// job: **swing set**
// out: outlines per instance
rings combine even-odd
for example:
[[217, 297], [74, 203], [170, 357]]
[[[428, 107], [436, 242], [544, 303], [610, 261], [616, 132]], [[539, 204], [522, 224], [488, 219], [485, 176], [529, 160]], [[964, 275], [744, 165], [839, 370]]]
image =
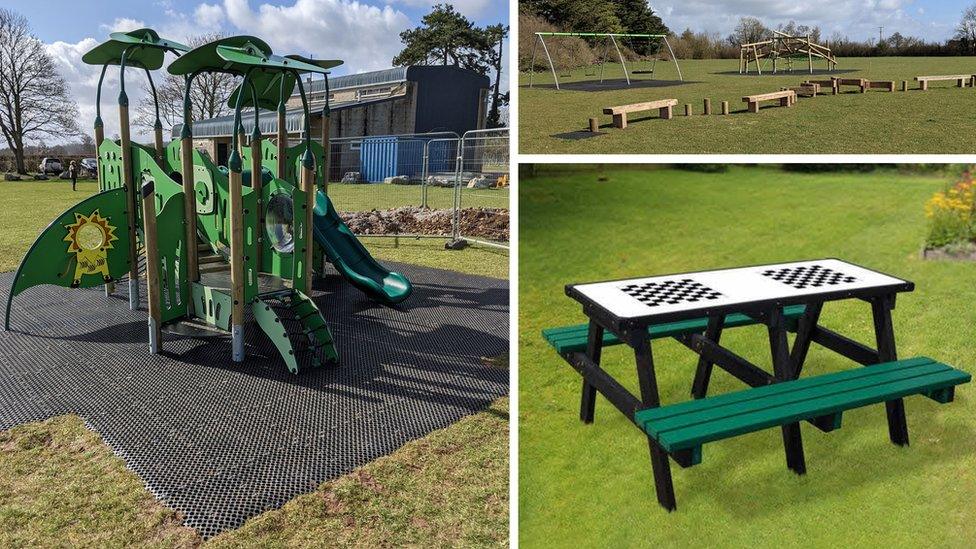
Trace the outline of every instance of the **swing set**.
[[[658, 59], [657, 55], [649, 56], [641, 53], [642, 48], [646, 53], [646, 45], [653, 41], [663, 41], [674, 63], [679, 80], [683, 81], [680, 66], [666, 35], [657, 34], [594, 33], [572, 32], [535, 32], [537, 39], [534, 43], [529, 78], [529, 88], [534, 86], [535, 63], [539, 44], [546, 56], [556, 89], [560, 90], [559, 77], [568, 78], [572, 76], [571, 67], [562, 68], [558, 71], [549, 50], [545, 38], [567, 38], [572, 37], [602, 40], [603, 52], [599, 60], [599, 74], [595, 65], [588, 65], [583, 74], [588, 77], [599, 76], [601, 84], [605, 77], [605, 66], [611, 46], [615, 51], [622, 67], [624, 78], [628, 86], [632, 84], [631, 76], [654, 75]], [[642, 57], [629, 66], [621, 49], [620, 45]], [[645, 48], [636, 47], [636, 42], [645, 41]], [[579, 61], [577, 53], [573, 50], [573, 61]], [[572, 64], [577, 67], [580, 62]]]

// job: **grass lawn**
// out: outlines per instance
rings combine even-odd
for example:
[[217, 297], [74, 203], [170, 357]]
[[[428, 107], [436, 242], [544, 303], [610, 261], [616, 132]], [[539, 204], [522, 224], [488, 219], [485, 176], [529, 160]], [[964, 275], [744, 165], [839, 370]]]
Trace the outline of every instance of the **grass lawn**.
[[[976, 320], [976, 263], [920, 260], [925, 231], [924, 202], [946, 183], [942, 178], [900, 175], [894, 170], [865, 174], [790, 174], [774, 168], [734, 168], [728, 174], [705, 174], [663, 169], [655, 171], [605, 171], [610, 182], [599, 183], [594, 172], [524, 179], [520, 189], [520, 363], [519, 537], [524, 546], [807, 546], [970, 546], [976, 537], [976, 387], [960, 386], [955, 402], [944, 406], [917, 396], [905, 400], [912, 446], [900, 449], [889, 442], [883, 405], [845, 412], [843, 428], [829, 435], [802, 425], [808, 473], [799, 478], [786, 468], [780, 432], [768, 430], [705, 445], [703, 463], [690, 469], [672, 468], [679, 510], [669, 514], [655, 500], [646, 438], [602, 397], [597, 399], [595, 424], [586, 426], [578, 420], [580, 377], [540, 338], [542, 328], [585, 322], [580, 306], [562, 293], [566, 283], [824, 257], [842, 258], [915, 281], [916, 292], [900, 295], [893, 319], [900, 357], [928, 355], [968, 371], [976, 371], [973, 331]], [[688, 400], [697, 357], [675, 341], [657, 340], [653, 348], [663, 403]], [[825, 305], [823, 324], [862, 341], [874, 342], [867, 303], [842, 302]], [[765, 330], [752, 326], [723, 333], [723, 344], [768, 369], [769, 351]], [[638, 392], [632, 355], [620, 346], [604, 350], [604, 366], [632, 392]], [[851, 362], [814, 345], [804, 370], [806, 376], [856, 367]], [[717, 368], [711, 385], [713, 395], [745, 387]]]
[[[555, 90], [538, 84], [552, 84], [551, 73], [535, 73], [535, 88], [528, 88], [528, 72], [519, 75], [520, 153], [906, 153], [971, 153], [976, 150], [976, 133], [970, 131], [976, 119], [976, 90], [955, 88], [953, 82], [935, 83], [929, 91], [848, 93], [809, 99], [800, 97], [795, 108], [770, 107], [757, 114], [746, 113], [742, 96], [775, 91], [784, 86], [794, 86], [811, 76], [800, 71], [794, 73], [738, 75], [737, 59], [725, 60], [680, 60], [686, 84], [682, 85], [594, 92]], [[913, 78], [921, 75], [976, 74], [976, 57], [919, 58], [840, 58], [840, 77], [896, 81], [898, 91], [904, 79], [917, 88]], [[634, 113], [626, 130], [612, 128], [610, 116], [601, 114], [604, 107], [675, 97], [679, 101], [673, 121], [657, 120], [657, 112]], [[586, 129], [588, 117], [599, 117], [605, 135], [573, 141], [551, 137], [556, 134]], [[703, 98], [711, 98], [714, 112], [718, 114], [721, 101], [730, 101], [732, 116], [684, 116], [684, 104], [692, 104], [695, 115], [701, 115]], [[655, 76], [663, 80], [678, 80], [672, 64], [658, 63]], [[579, 69], [559, 83], [598, 78], [584, 76], [590, 69]], [[618, 64], [605, 66], [607, 77], [622, 78]], [[813, 79], [826, 79], [830, 75], [816, 75]]]
[[[374, 209], [385, 209], [403, 206], [419, 206], [422, 202], [422, 187], [418, 185], [356, 184], [346, 184], [330, 183], [328, 190], [330, 198], [340, 211], [366, 211]], [[462, 207], [468, 208], [481, 207], [509, 209], [509, 187], [503, 188], [474, 189], [462, 188]], [[427, 206], [433, 209], [449, 209], [453, 207], [454, 188], [427, 186]]]
[[[225, 547], [353, 545], [360, 546], [505, 545], [508, 540], [508, 400], [501, 398], [484, 411], [411, 443], [345, 476], [321, 485], [315, 492], [295, 498], [283, 508], [255, 517], [240, 529], [212, 539], [206, 544]], [[194, 530], [180, 526], [179, 516], [153, 498], [140, 481], [77, 416], [63, 416], [0, 433], [0, 547], [77, 546], [198, 546], [202, 541]], [[0, 217], [8, 229], [0, 234], [0, 272], [14, 270], [37, 234], [60, 213], [97, 190], [94, 182], [79, 182], [79, 191], [72, 193], [69, 182], [0, 182], [0, 201], [5, 207]], [[459, 251], [445, 251], [443, 239], [371, 238], [364, 243], [380, 260], [399, 261], [501, 278], [508, 278], [508, 252], [473, 246]]]
[[[0, 217], [7, 228], [0, 236], [0, 272], [15, 270], [29, 247], [47, 224], [73, 205], [96, 192], [97, 184], [93, 181], [83, 180], [78, 182], [78, 191], [72, 193], [69, 181], [0, 182], [0, 204], [5, 205]], [[473, 246], [457, 251], [444, 250], [445, 239], [367, 238], [362, 239], [377, 259], [417, 264], [500, 278], [508, 278], [508, 252], [494, 248]], [[341, 211], [380, 209], [419, 204], [420, 186], [372, 185], [333, 185], [329, 187], [330, 196]], [[508, 188], [502, 189], [463, 189], [463, 205], [508, 208]], [[430, 207], [450, 208], [453, 201], [453, 189], [430, 187], [428, 198]]]
[[[229, 547], [413, 546], [501, 546], [508, 542], [508, 400], [500, 399], [483, 412], [464, 418], [447, 428], [411, 442], [394, 452], [335, 480], [320, 485], [315, 492], [295, 498], [280, 509], [253, 518], [238, 530], [223, 533], [203, 545]], [[204, 542], [193, 529], [181, 526], [178, 515], [155, 500], [142, 483], [77, 416], [62, 416], [38, 423], [19, 426], [0, 434], [0, 547], [127, 547], [131, 546], [195, 547]]]

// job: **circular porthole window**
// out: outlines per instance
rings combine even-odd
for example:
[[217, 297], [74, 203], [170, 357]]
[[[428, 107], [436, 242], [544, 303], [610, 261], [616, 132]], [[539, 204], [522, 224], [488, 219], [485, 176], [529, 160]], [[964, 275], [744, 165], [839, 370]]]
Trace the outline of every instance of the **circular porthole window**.
[[265, 218], [266, 231], [270, 246], [279, 253], [291, 253], [294, 248], [293, 221], [294, 217], [294, 207], [292, 197], [283, 193], [273, 195], [270, 199], [266, 209]]

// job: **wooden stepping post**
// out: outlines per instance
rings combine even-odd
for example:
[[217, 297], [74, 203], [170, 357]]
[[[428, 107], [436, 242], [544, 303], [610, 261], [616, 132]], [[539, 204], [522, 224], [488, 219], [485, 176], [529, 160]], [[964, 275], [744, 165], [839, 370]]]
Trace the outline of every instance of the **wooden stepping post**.
[[704, 104], [703, 115], [711, 115], [712, 113], [711, 105], [711, 101], [708, 97], [704, 99]]
[[692, 116], [692, 105], [690, 104], [685, 104], [685, 116]]
[[908, 82], [907, 80], [903, 80], [902, 82], [902, 86], [901, 91], [903, 92], [907, 92], [908, 90]]
[[598, 118], [592, 117], [594, 118], [589, 118], [589, 130], [590, 132], [594, 133], [598, 132], [599, 124]]
[[727, 101], [722, 101], [721, 104], [721, 114], [724, 115], [728, 115], [729, 113], [729, 102]]

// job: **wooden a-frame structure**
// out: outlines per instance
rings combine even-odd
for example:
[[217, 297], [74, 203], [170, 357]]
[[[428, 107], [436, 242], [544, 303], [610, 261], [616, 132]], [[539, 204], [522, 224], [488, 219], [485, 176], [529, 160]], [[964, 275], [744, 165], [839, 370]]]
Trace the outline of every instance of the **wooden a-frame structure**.
[[806, 58], [809, 72], [813, 73], [815, 59], [823, 59], [829, 72], [837, 68], [837, 61], [828, 45], [823, 45], [813, 42], [810, 35], [802, 36], [795, 36], [773, 30], [774, 36], [768, 40], [740, 45], [740, 51], [739, 70], [740, 74], [749, 74], [750, 65], [754, 63], [758, 74], [762, 74], [762, 62], [768, 58], [772, 63], [772, 73], [777, 73], [779, 69], [778, 60], [785, 59], [789, 71], [793, 72], [793, 59], [800, 58]]

